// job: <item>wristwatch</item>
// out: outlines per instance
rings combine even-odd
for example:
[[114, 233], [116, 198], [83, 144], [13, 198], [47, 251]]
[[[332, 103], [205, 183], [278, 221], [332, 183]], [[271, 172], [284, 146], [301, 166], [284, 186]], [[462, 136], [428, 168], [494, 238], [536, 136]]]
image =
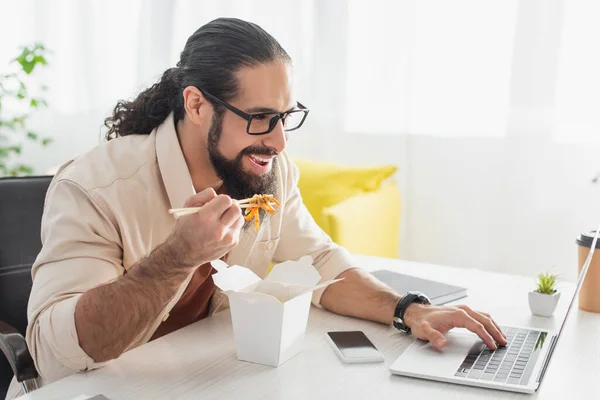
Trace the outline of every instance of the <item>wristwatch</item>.
[[420, 292], [414, 291], [409, 291], [403, 296], [397, 304], [395, 309], [393, 321], [393, 326], [401, 332], [410, 335], [411, 333], [411, 328], [407, 326], [404, 322], [404, 315], [408, 306], [414, 303], [429, 305], [431, 304], [430, 300], [427, 296]]

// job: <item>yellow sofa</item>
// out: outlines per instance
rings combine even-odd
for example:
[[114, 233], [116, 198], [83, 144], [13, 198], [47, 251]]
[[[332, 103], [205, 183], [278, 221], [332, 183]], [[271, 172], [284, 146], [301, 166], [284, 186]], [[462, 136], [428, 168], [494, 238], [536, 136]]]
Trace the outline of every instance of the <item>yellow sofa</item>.
[[396, 172], [396, 166], [353, 167], [301, 159], [293, 159], [300, 171], [299, 187], [304, 203], [319, 226], [338, 244], [344, 247], [351, 253], [396, 258], [399, 254], [400, 217], [400, 195], [396, 182], [388, 179]]

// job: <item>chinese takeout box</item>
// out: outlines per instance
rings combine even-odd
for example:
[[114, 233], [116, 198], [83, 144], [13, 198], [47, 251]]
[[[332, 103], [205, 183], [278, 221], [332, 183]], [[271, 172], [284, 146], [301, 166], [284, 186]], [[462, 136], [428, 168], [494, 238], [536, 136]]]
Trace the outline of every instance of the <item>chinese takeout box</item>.
[[213, 275], [214, 283], [228, 295], [238, 359], [271, 366], [279, 366], [302, 350], [313, 291], [339, 281], [331, 280], [317, 285], [321, 277], [314, 267], [310, 256], [305, 256], [296, 261], [287, 261], [275, 265], [264, 281], [249, 269], [236, 265], [229, 267], [221, 260], [212, 261], [212, 265], [218, 272]]

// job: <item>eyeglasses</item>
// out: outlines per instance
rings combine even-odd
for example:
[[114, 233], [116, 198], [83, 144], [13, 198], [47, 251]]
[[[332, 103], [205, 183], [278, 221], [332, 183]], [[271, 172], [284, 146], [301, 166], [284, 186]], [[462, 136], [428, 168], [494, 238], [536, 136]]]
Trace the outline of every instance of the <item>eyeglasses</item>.
[[251, 135], [261, 135], [270, 133], [275, 127], [280, 119], [283, 123], [284, 131], [288, 132], [299, 129], [305, 121], [310, 110], [297, 101], [297, 109], [287, 111], [282, 113], [272, 112], [249, 114], [224, 101], [201, 89], [199, 89], [203, 94], [207, 98], [211, 101], [221, 105], [247, 121], [247, 133]]

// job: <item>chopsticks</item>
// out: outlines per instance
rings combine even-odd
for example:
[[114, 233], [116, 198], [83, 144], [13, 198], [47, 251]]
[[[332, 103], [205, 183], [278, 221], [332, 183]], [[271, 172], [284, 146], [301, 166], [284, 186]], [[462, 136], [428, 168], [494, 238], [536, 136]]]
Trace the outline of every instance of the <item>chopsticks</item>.
[[[248, 198], [240, 200], [234, 200], [242, 209], [253, 208], [261, 208], [261, 204], [258, 202], [258, 198], [262, 199], [263, 203], [268, 203], [272, 202], [278, 205], [280, 204], [274, 199], [272, 195], [258, 195], [259, 197]], [[177, 219], [184, 216], [193, 214], [198, 212], [203, 207], [189, 207], [185, 208], [177, 208], [169, 209], [169, 213], [173, 215]], [[274, 213], [275, 210], [271, 208]]]
[[[199, 212], [202, 207], [186, 207], [182, 208], [177, 208], [169, 209], [169, 213], [173, 215], [177, 219], [183, 216], [190, 215]], [[240, 208], [247, 208], [251, 206], [250, 204], [251, 198], [239, 200], [233, 200], [240, 205]]]

